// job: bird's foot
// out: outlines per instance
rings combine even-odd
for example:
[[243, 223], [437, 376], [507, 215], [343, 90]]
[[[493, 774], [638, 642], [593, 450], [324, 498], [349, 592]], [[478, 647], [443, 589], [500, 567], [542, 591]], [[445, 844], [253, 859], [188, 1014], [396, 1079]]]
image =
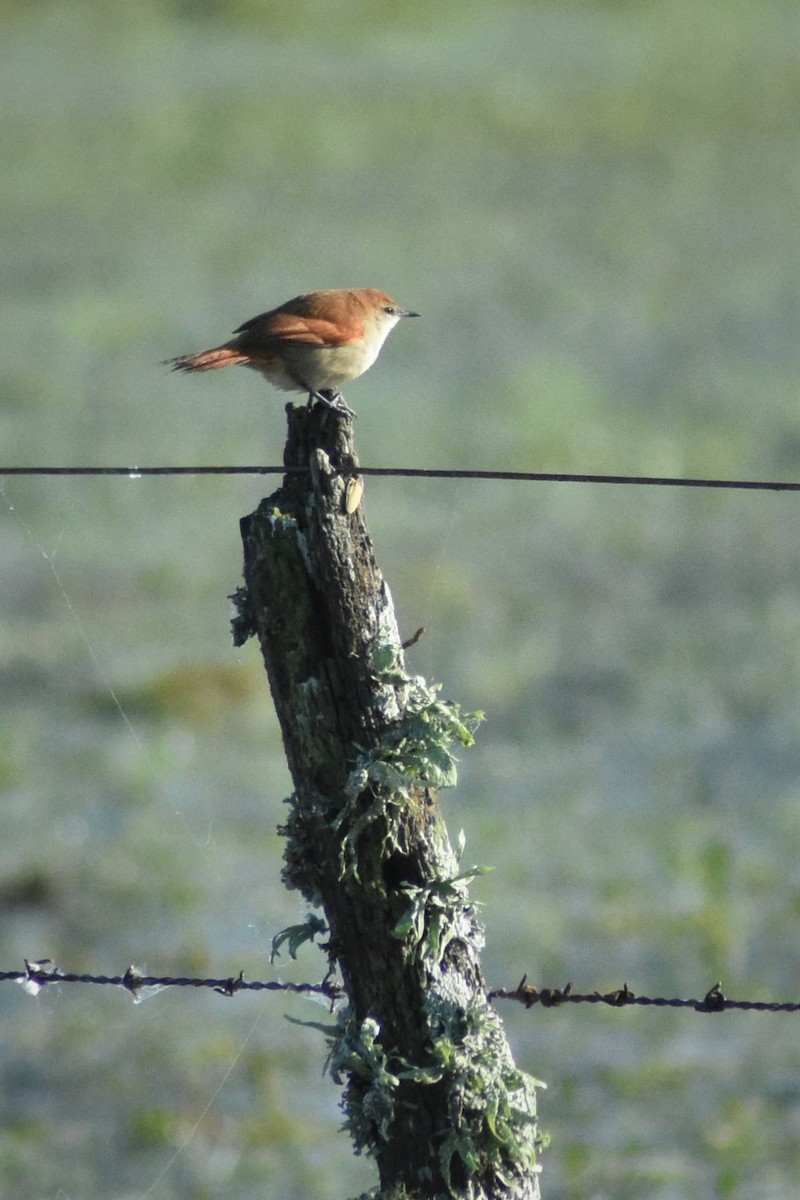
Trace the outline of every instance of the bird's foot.
[[309, 390], [309, 408], [316, 401], [333, 410], [353, 418], [357, 415], [347, 404], [340, 392], [327, 389], [320, 391]]

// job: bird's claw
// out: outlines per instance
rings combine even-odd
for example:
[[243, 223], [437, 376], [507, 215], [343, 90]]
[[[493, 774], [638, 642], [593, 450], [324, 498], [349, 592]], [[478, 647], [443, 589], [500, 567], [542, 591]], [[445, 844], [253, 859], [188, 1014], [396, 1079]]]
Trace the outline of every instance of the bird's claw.
[[309, 408], [314, 400], [318, 401], [327, 407], [350, 417], [356, 417], [355, 412], [348, 406], [341, 393], [337, 391], [326, 390], [324, 391], [309, 391]]

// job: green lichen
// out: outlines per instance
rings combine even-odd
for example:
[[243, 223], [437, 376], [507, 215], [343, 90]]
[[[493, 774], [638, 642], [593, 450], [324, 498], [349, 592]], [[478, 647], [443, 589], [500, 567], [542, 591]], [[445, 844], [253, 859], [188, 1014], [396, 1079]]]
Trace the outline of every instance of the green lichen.
[[256, 632], [255, 616], [249, 592], [246, 587], [240, 586], [228, 598], [232, 601], [235, 611], [234, 615], [231, 620], [231, 628], [234, 647], [242, 647], [250, 637], [255, 636]]
[[409, 900], [409, 906], [392, 931], [393, 936], [405, 942], [409, 952], [419, 953], [429, 968], [434, 969], [440, 962], [448, 946], [453, 939], [461, 937], [462, 933], [453, 917], [468, 904], [468, 881], [492, 870], [490, 866], [475, 865], [448, 878], [434, 880], [422, 886], [404, 884], [402, 890]]
[[328, 933], [328, 927], [325, 921], [315, 914], [308, 913], [305, 922], [286, 927], [272, 938], [270, 960], [272, 964], [280, 954], [280, 949], [286, 942], [290, 958], [296, 960], [299, 947], [306, 942], [312, 942], [317, 935]]
[[451, 1194], [472, 1195], [472, 1186], [463, 1194], [453, 1189], [452, 1179], [454, 1159], [460, 1159], [469, 1177], [478, 1180], [488, 1170], [509, 1188], [538, 1169], [537, 1158], [543, 1143], [537, 1132], [535, 1086], [545, 1086], [516, 1068], [510, 1058], [499, 1018], [487, 1005], [473, 1007], [466, 1013], [451, 1013], [444, 1023], [450, 1028], [434, 1039], [431, 1049], [434, 1058], [441, 1067], [447, 1086], [450, 1122], [439, 1147], [439, 1166]]
[[299, 890], [309, 905], [319, 908], [323, 906], [320, 873], [317, 854], [320, 843], [328, 828], [327, 817], [328, 799], [321, 796], [305, 795], [302, 804], [296, 792], [283, 801], [289, 807], [289, 815], [285, 823], [278, 827], [278, 831], [286, 840], [282, 878], [287, 888]]
[[[429, 1006], [429, 1015], [442, 1031], [430, 1043], [430, 1063], [413, 1065], [398, 1055], [389, 1055], [381, 1044], [379, 1023], [370, 1017], [358, 1025], [345, 1012], [336, 1028], [319, 1026], [332, 1044], [327, 1065], [337, 1084], [344, 1073], [350, 1078], [343, 1105], [346, 1116], [345, 1125], [358, 1151], [374, 1157], [391, 1135], [398, 1089], [402, 1081], [424, 1086], [442, 1083], [448, 1096], [449, 1123], [438, 1134], [438, 1167], [447, 1189], [446, 1197], [468, 1199], [485, 1193], [480, 1181], [490, 1174], [510, 1190], [539, 1169], [537, 1159], [544, 1142], [536, 1130], [535, 1086], [544, 1086], [512, 1065], [499, 1018], [488, 1005], [475, 1006], [466, 1012], [435, 998]], [[464, 1166], [457, 1174], [470, 1180], [465, 1189], [454, 1182], [456, 1159]]]
[[380, 1140], [388, 1140], [395, 1107], [395, 1094], [402, 1077], [389, 1067], [389, 1060], [380, 1043], [380, 1025], [372, 1018], [367, 1018], [359, 1025], [345, 1014], [340, 1034], [333, 1043], [328, 1060], [330, 1074], [336, 1083], [341, 1084], [343, 1072], [349, 1076], [348, 1089], [343, 1103], [346, 1115], [345, 1126], [352, 1138], [357, 1153], [377, 1154]]
[[349, 873], [357, 878], [357, 845], [364, 830], [378, 818], [386, 822], [381, 852], [389, 852], [397, 846], [397, 835], [403, 810], [415, 790], [454, 787], [457, 780], [455, 748], [474, 745], [474, 732], [483, 717], [482, 713], [463, 713], [459, 704], [439, 699], [441, 685], [428, 683], [420, 676], [408, 676], [398, 665], [397, 651], [385, 645], [375, 652], [373, 662], [376, 681], [404, 689], [405, 697], [404, 713], [401, 719], [389, 727], [377, 744], [359, 755], [346, 781], [344, 789], [345, 802], [332, 827], [341, 835], [340, 865], [342, 878]]
[[429, 684], [420, 676], [410, 676], [400, 666], [396, 648], [384, 644], [373, 651], [373, 669], [375, 681], [401, 688], [405, 697], [403, 718], [389, 728], [380, 741], [356, 766], [356, 771], [366, 771], [371, 781], [403, 789], [421, 785], [436, 788], [453, 787], [456, 782], [456, 759], [452, 749], [457, 745], [470, 748], [474, 743], [474, 733], [484, 714], [479, 712], [464, 714], [457, 703], [439, 699], [440, 684]]

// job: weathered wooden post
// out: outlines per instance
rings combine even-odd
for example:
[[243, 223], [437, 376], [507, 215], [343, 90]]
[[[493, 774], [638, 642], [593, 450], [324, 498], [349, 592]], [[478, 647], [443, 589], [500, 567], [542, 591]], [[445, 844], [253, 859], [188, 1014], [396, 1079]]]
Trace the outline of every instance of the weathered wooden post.
[[320, 407], [311, 409], [287, 406], [289, 429], [283, 486], [242, 521], [245, 587], [237, 593], [236, 642], [258, 635], [295, 787], [286, 824], [285, 881], [326, 914], [330, 964], [339, 969], [347, 998], [331, 1036], [330, 1071], [344, 1082], [343, 1109], [356, 1149], [377, 1159], [382, 1200], [404, 1197], [539, 1198], [534, 1081], [516, 1069], [499, 1018], [487, 1000], [479, 956], [484, 937], [468, 895], [468, 878], [450, 844], [436, 798], [436, 788], [455, 782], [453, 747], [471, 743], [473, 723], [420, 678], [408, 675], [388, 588], [376, 565], [363, 517], [351, 418]]

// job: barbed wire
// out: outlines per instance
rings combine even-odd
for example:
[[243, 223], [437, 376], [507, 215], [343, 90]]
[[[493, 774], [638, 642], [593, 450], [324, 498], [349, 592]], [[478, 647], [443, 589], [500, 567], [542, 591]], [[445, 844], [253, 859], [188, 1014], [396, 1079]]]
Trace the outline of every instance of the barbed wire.
[[549, 988], [539, 989], [527, 983], [527, 975], [523, 977], [515, 990], [497, 989], [489, 993], [488, 1000], [507, 999], [516, 1001], [528, 1008], [540, 1003], [543, 1007], [554, 1008], [566, 1004], [603, 1004], [615, 1008], [622, 1008], [631, 1006], [689, 1008], [701, 1013], [719, 1013], [733, 1010], [749, 1012], [800, 1012], [800, 1002], [775, 1002], [732, 1000], [724, 995], [720, 981], [707, 991], [702, 1000], [644, 996], [636, 995], [625, 982], [621, 988], [606, 993], [596, 992], [581, 994], [572, 991], [573, 983], [568, 983], [562, 988]]
[[[226, 978], [200, 978], [146, 975], [131, 965], [122, 975], [113, 976], [71, 973], [59, 970], [51, 960], [25, 960], [25, 971], [0, 971], [0, 982], [16, 982], [34, 996], [45, 987], [65, 983], [122, 987], [138, 1000], [148, 991], [174, 987], [207, 989], [231, 998], [241, 991], [275, 991], [319, 995], [332, 1002], [344, 997], [344, 988], [327, 978], [318, 984], [244, 980], [244, 973]], [[619, 1009], [631, 1006], [685, 1008], [708, 1014], [735, 1010], [749, 1012], [800, 1012], [800, 1002], [778, 1002], [735, 1000], [725, 997], [720, 981], [709, 989], [701, 1000], [637, 995], [626, 984], [610, 992], [574, 993], [570, 982], [562, 988], [538, 988], [528, 983], [526, 974], [515, 989], [498, 988], [488, 993], [488, 1001], [511, 1000], [530, 1008], [537, 1004], [547, 1008], [555, 1008], [568, 1004], [600, 1004]]]
[[124, 974], [113, 976], [76, 973], [62, 971], [49, 959], [31, 960], [25, 959], [25, 971], [0, 971], [0, 982], [16, 982], [33, 996], [47, 986], [66, 983], [123, 987], [138, 1000], [146, 991], [174, 987], [204, 988], [232, 998], [238, 991], [277, 991], [301, 994], [318, 994], [330, 1000], [339, 999], [344, 993], [340, 986], [327, 979], [318, 984], [271, 981], [249, 981], [244, 979], [244, 973], [226, 978], [200, 978], [146, 975], [134, 966], [128, 967]]
[[[773, 481], [603, 474], [537, 472], [468, 469], [368, 467], [359, 466], [354, 469], [344, 469], [333, 474], [390, 477], [487, 480], [521, 482], [550, 482], [638, 486], [793, 492], [800, 491], [800, 481]], [[261, 475], [303, 473], [308, 467], [219, 465], [215, 466], [174, 466], [152, 467], [128, 466], [69, 467], [65, 466], [0, 467], [0, 476], [123, 476], [133, 479], [150, 476]]]

